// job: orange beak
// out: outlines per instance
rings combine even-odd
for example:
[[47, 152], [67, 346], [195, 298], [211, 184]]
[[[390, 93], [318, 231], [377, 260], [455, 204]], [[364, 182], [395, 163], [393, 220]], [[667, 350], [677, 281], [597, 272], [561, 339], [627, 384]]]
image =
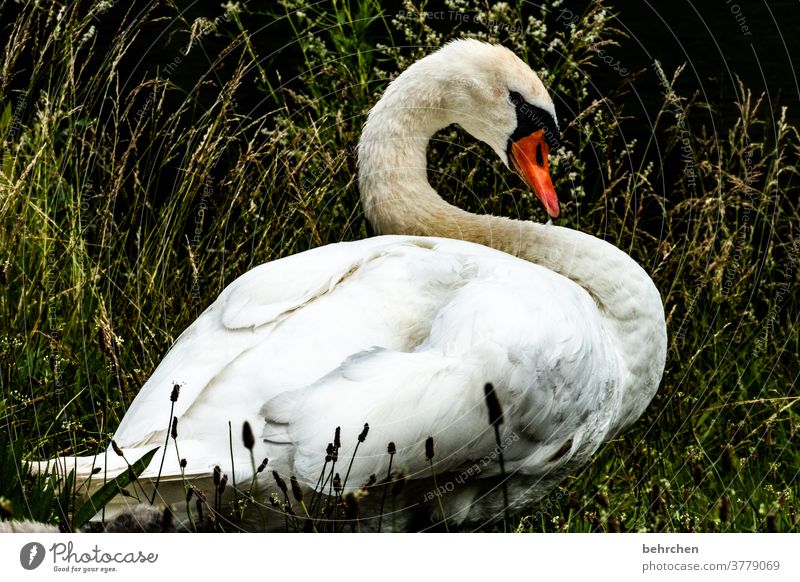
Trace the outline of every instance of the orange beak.
[[551, 179], [548, 166], [548, 146], [545, 139], [544, 130], [539, 130], [512, 143], [510, 150], [510, 158], [516, 171], [534, 192], [543, 205], [551, 218], [557, 218], [560, 214], [559, 203]]

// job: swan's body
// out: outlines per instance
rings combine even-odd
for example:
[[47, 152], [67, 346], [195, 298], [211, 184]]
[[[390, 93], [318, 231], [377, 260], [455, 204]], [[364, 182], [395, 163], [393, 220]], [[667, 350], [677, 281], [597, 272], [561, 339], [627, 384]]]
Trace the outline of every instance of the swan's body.
[[[492, 146], [504, 161], [520, 165], [516, 148], [521, 126], [552, 116], [540, 125], [553, 128], [553, 105], [537, 76], [508, 50], [474, 41], [459, 41], [414, 64], [393, 83], [371, 113], [359, 145], [360, 187], [366, 214], [377, 231], [388, 236], [326, 246], [259, 266], [240, 277], [182, 334], [131, 405], [114, 438], [131, 458], [165, 441], [169, 423], [169, 396], [175, 382], [182, 388], [173, 413], [178, 417], [180, 456], [187, 458], [186, 477], [207, 478], [216, 464], [229, 474], [241, 485], [252, 478], [250, 455], [237, 437], [244, 421], [263, 429], [263, 439], [256, 439], [255, 459], [270, 458], [269, 468], [314, 486], [336, 426], [342, 429], [341, 459], [349, 459], [363, 423], [370, 423], [369, 437], [359, 447], [346, 489], [387, 473], [387, 442], [398, 445], [393, 465], [407, 476], [406, 502], [417, 514], [440, 511], [428, 495], [430, 471], [422, 443], [431, 435], [436, 445], [435, 467], [441, 484], [457, 476], [458, 485], [444, 495], [442, 507], [449, 521], [479, 523], [502, 515], [501, 496], [493, 492], [499, 472], [494, 436], [487, 422], [483, 386], [492, 381], [504, 408], [505, 422], [501, 427], [511, 509], [522, 510], [591, 457], [602, 443], [638, 419], [657, 389], [665, 363], [666, 339], [663, 309], [657, 289], [643, 270], [625, 253], [597, 238], [560, 227], [466, 213], [443, 202], [426, 181], [425, 148], [433, 132], [455, 121]], [[177, 454], [169, 451], [158, 492], [167, 501], [178, 502], [185, 496]], [[97, 464], [113, 473], [124, 468], [122, 460], [110, 455], [93, 459], [69, 459], [85, 476]], [[552, 216], [559, 210], [541, 177], [521, 164]], [[519, 108], [508, 103], [509, 90], [534, 106], [536, 116], [521, 122]], [[154, 478], [159, 471], [160, 453], [145, 474]], [[275, 488], [265, 472], [258, 481], [267, 492]], [[453, 88], [452, 78], [470, 81]], [[235, 433], [230, 451], [229, 421]]]

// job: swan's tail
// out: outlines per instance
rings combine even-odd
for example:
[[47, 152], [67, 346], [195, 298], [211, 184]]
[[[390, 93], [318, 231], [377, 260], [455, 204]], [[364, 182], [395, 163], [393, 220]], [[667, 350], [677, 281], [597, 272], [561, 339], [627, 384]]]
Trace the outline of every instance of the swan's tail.
[[59, 457], [44, 461], [37, 461], [29, 463], [29, 467], [34, 475], [39, 474], [55, 474], [60, 481], [65, 481], [70, 474], [74, 474], [76, 491], [91, 494], [108, 481], [117, 477], [146, 453], [154, 447], [129, 447], [122, 451], [124, 456], [118, 455], [112, 449], [96, 455], [82, 456], [69, 456]]
[[[179, 442], [180, 458], [170, 442], [164, 454], [163, 443], [142, 473], [123, 487], [123, 491], [99, 508], [92, 520], [108, 522], [124, 512], [132, 512], [139, 503], [153, 504], [158, 508], [170, 507], [174, 515], [176, 528], [190, 530], [203, 523], [203, 516], [208, 517], [213, 509], [216, 513], [230, 506], [230, 502], [236, 495], [232, 490], [236, 486], [240, 500], [244, 492], [260, 498], [263, 494], [262, 483], [254, 483], [251, 458], [236, 457], [233, 472], [230, 461], [224, 463], [226, 454], [210, 455], [208, 443], [189, 439]], [[77, 508], [103, 487], [136, 464], [138, 460], [158, 446], [152, 443], [119, 449], [120, 455], [113, 448], [96, 455], [59, 457], [45, 461], [29, 462], [28, 466], [34, 474], [55, 474], [60, 483], [65, 483], [71, 473], [75, 476], [73, 487]], [[224, 491], [224, 498], [217, 492], [220, 473], [230, 478]], [[280, 513], [275, 520], [282, 527], [285, 518]], [[259, 521], [253, 525], [259, 529], [270, 528]], [[217, 519], [224, 519], [223, 515], [217, 515]], [[258, 520], [264, 511], [259, 510]], [[202, 507], [198, 507], [198, 498]]]
[[[154, 502], [156, 506], [174, 506], [185, 501], [189, 480], [195, 482], [197, 478], [209, 474], [205, 470], [191, 474], [182, 471], [177, 462], [168, 459], [162, 459], [161, 449], [158, 450], [145, 470], [137, 478], [133, 478], [94, 516], [93, 521], [107, 521], [126, 511], [132, 511], [138, 504]], [[70, 475], [74, 475], [73, 493], [80, 507], [81, 502], [89, 499], [107, 483], [117, 478], [155, 447], [150, 445], [120, 449], [121, 455], [112, 450], [105, 451], [97, 455], [83, 456], [63, 456], [44, 461], [29, 462], [28, 466], [33, 474], [54, 474], [60, 483], [66, 483]]]

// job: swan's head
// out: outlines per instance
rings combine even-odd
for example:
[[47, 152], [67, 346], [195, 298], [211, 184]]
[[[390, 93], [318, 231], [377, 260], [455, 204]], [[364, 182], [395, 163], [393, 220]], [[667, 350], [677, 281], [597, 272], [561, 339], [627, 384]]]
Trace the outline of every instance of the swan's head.
[[417, 67], [438, 86], [442, 98], [440, 105], [446, 112], [447, 121], [458, 124], [474, 137], [490, 145], [508, 167], [513, 167], [532, 189], [551, 217], [556, 218], [560, 213], [558, 200], [550, 176], [548, 164], [549, 151], [558, 145], [559, 133], [553, 102], [541, 80], [531, 68], [511, 51], [504, 47], [467, 39], [454, 41], [409, 68], [408, 73]]

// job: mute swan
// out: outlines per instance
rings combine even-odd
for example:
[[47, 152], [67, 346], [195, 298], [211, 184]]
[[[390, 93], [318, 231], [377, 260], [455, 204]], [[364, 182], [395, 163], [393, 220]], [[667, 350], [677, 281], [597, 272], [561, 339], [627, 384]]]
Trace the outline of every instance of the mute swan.
[[[269, 457], [269, 468], [310, 488], [316, 484], [335, 428], [341, 427], [340, 467], [357, 449], [346, 490], [388, 472], [387, 442], [396, 443], [393, 468], [405, 474], [404, 511], [395, 519], [397, 529], [410, 528], [413, 520], [447, 519], [451, 524], [478, 524], [502, 515], [504, 502], [498, 492], [498, 451], [486, 417], [484, 383], [493, 382], [505, 413], [501, 430], [510, 509], [523, 510], [588, 460], [601, 444], [637, 420], [657, 390], [665, 365], [666, 327], [660, 294], [644, 270], [624, 252], [593, 236], [562, 227], [465, 212], [443, 201], [426, 180], [426, 146], [433, 133], [455, 122], [488, 145], [530, 185], [552, 218], [560, 214], [548, 167], [548, 154], [558, 135], [554, 104], [537, 75], [507, 48], [471, 40], [457, 40], [418, 61], [394, 80], [369, 114], [358, 148], [360, 194], [366, 216], [381, 237], [324, 246], [259, 266], [239, 277], [183, 332], [132, 403], [113, 438], [131, 461], [168, 438], [171, 390], [181, 385], [174, 413], [178, 420], [178, 445], [187, 478], [207, 482], [216, 464], [240, 486], [254, 478], [249, 452], [238, 437], [245, 420], [264, 433], [253, 445], [256, 462]], [[158, 496], [181, 507], [185, 496], [178, 459], [170, 441], [158, 488]], [[110, 476], [124, 469], [126, 461], [111, 453], [59, 460], [85, 480], [94, 466]], [[269, 470], [256, 475], [263, 499], [276, 489]], [[162, 459], [159, 452], [143, 475], [154, 481]], [[437, 474], [441, 496], [431, 496], [431, 463]], [[435, 458], [428, 461], [423, 443], [433, 436]], [[370, 432], [361, 444], [356, 437], [367, 422]], [[229, 449], [229, 422], [235, 434]]]

